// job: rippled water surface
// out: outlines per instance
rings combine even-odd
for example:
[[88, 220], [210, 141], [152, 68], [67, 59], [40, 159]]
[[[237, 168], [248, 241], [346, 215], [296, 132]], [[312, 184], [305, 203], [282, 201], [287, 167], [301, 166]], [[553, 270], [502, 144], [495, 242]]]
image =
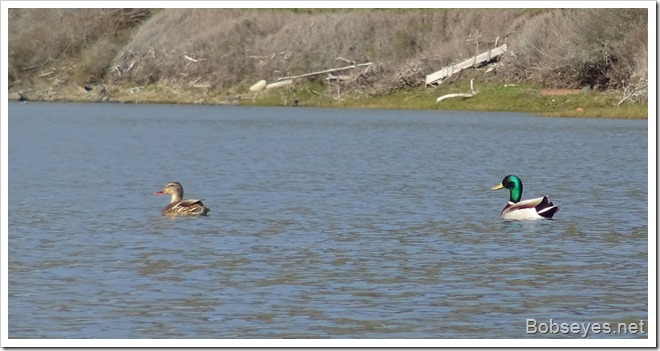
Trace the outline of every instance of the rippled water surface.
[[[97, 104], [60, 104], [32, 103], [9, 105], [9, 338], [506, 338], [581, 337], [573, 334], [542, 335], [526, 334], [526, 320], [573, 322], [635, 322], [648, 319], [648, 189], [647, 122], [532, 117], [520, 114], [459, 112]], [[524, 182], [524, 199], [548, 194], [560, 208], [553, 221], [505, 222], [498, 216], [509, 194], [488, 190], [508, 174], [518, 174]], [[169, 199], [152, 195], [173, 179], [183, 183], [187, 197], [201, 198], [211, 210], [209, 217], [169, 219], [159, 214]], [[591, 337], [647, 337], [643, 335], [600, 335]]]

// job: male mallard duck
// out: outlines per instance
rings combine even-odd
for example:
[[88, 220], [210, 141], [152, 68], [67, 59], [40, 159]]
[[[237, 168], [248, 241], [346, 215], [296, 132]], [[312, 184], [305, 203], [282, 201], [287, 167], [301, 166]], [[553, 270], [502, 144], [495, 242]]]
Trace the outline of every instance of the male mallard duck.
[[491, 188], [491, 190], [496, 190], [505, 188], [510, 190], [510, 199], [507, 204], [501, 212], [501, 218], [511, 220], [546, 219], [551, 219], [559, 208], [549, 201], [548, 196], [522, 201], [520, 202], [523, 190], [523, 184], [519, 177], [512, 175], [508, 175], [503, 179], [501, 183]]
[[171, 202], [163, 209], [162, 214], [166, 216], [195, 216], [206, 215], [209, 210], [199, 199], [189, 199], [183, 200], [183, 186], [178, 182], [169, 182], [162, 190], [155, 193], [155, 195], [171, 194]]

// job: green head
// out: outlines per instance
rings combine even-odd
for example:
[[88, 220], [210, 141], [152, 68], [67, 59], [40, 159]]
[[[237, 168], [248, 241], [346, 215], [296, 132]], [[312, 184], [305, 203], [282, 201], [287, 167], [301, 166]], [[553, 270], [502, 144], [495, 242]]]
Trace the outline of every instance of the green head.
[[491, 188], [491, 190], [497, 190], [503, 188], [510, 189], [510, 201], [515, 203], [520, 202], [523, 190], [523, 186], [522, 182], [519, 177], [513, 175], [509, 175], [503, 178], [501, 183]]

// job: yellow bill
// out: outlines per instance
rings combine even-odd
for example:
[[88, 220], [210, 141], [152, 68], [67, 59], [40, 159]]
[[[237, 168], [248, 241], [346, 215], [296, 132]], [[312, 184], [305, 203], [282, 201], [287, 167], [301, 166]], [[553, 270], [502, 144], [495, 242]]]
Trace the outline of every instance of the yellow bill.
[[499, 183], [499, 184], [492, 187], [491, 190], [495, 190], [502, 189], [503, 187], [502, 183]]

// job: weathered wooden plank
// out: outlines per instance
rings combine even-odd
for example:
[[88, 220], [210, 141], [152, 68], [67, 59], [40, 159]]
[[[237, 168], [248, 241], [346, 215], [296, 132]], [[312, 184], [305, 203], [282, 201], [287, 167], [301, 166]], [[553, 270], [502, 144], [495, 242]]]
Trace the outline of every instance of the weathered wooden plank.
[[456, 64], [444, 67], [440, 70], [426, 76], [426, 84], [433, 84], [463, 70], [464, 69], [472, 67], [482, 63], [490, 61], [506, 52], [507, 44], [504, 44], [500, 46], [489, 50], [464, 61]]

